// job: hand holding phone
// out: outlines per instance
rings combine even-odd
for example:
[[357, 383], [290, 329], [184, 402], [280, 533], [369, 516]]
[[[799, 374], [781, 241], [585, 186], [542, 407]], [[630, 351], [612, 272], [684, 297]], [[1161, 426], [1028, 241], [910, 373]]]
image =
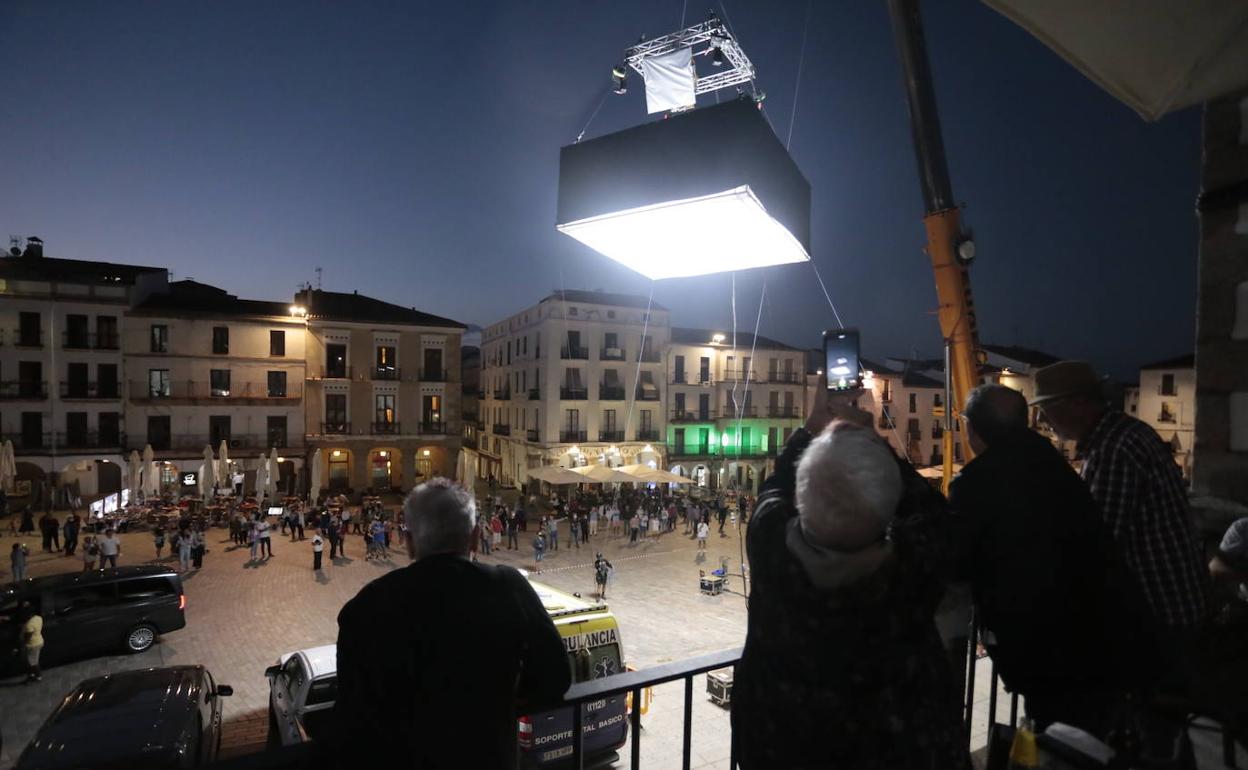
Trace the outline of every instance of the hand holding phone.
[[855, 392], [862, 388], [862, 381], [859, 350], [859, 332], [855, 329], [834, 329], [823, 332], [825, 360], [824, 371], [828, 391], [836, 393]]

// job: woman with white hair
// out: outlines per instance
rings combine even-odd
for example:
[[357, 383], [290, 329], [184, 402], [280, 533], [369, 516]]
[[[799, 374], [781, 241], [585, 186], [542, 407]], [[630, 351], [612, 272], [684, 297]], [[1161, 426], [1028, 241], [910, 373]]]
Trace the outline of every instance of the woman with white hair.
[[737, 753], [742, 768], [825, 768], [937, 770], [970, 768], [955, 679], [942, 648], [932, 615], [944, 591], [949, 537], [945, 501], [863, 423], [864, 413], [844, 405], [830, 407], [822, 382], [805, 428], [796, 431], [776, 463], [776, 471], [765, 484], [747, 531], [751, 584], [747, 640], [735, 674], [732, 720]]

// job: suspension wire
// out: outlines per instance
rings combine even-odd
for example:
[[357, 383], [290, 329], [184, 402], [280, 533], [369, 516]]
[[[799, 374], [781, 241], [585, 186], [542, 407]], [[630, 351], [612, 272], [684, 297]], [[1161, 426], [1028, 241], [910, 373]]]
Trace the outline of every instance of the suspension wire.
[[[750, 401], [752, 367], [754, 361], [763, 308], [766, 297], [766, 280], [764, 275], [758, 312], [751, 345], [750, 368], [744, 369], [746, 379], [745, 401], [748, 405]], [[744, 405], [737, 404], [737, 432], [736, 439], [738, 463], [743, 452], [742, 441], [742, 425], [744, 413]]]
[[648, 328], [655, 285], [656, 281], [652, 279], [651, 287], [644, 318], [642, 336], [638, 348], [633, 391], [629, 396], [628, 409], [625, 424], [625, 436], [631, 425], [631, 418], [636, 399], [637, 391], [640, 387], [640, 377], [644, 346]]
[[591, 124], [605, 103], [605, 102], [611, 91], [610, 87], [604, 88], [602, 96], [583, 127], [576, 137], [574, 143], [579, 143], [582, 139]]
[[[732, 326], [732, 354], [731, 358], [735, 366], [737, 360], [736, 351], [737, 324], [736, 301], [736, 284], [735, 279], [736, 275], [735, 271], [731, 273], [731, 304]], [[734, 409], [737, 409], [737, 400], [736, 396], [737, 386], [737, 380], [734, 376], [731, 394]]]
[[682, 13], [681, 18], [680, 29], [685, 29], [685, 24], [687, 9], [687, 4], [688, 0], [684, 0], [682, 7]]
[[842, 328], [845, 327], [843, 323], [818, 270], [815, 260], [811, 257], [808, 261], [814, 271], [824, 295], [832, 311], [838, 326]]
[[790, 149], [795, 122], [797, 113], [801, 79], [808, 36], [812, 7], [812, 1], [808, 0], [804, 27], [795, 84], [792, 112], [786, 142], [786, 150]]

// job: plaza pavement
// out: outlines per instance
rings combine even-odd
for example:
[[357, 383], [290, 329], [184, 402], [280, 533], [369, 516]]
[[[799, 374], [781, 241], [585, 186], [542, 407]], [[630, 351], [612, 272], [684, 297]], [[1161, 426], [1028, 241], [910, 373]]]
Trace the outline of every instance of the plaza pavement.
[[[247, 548], [230, 545], [225, 529], [212, 529], [203, 569], [184, 576], [187, 628], [169, 634], [144, 654], [107, 656], [47, 669], [42, 682], [26, 686], [14, 679], [0, 683], [0, 768], [8, 768], [64, 694], [85, 678], [142, 667], [181, 664], [205, 664], [220, 683], [233, 685], [235, 694], [225, 701], [223, 753], [228, 756], [261, 749], [267, 732], [268, 683], [262, 672], [284, 652], [334, 642], [337, 610], [371, 579], [408, 562], [400, 553], [387, 562], [365, 561], [360, 536], [348, 540], [348, 558], [328, 561], [322, 575], [312, 573], [310, 541], [292, 542], [275, 531], [272, 559], [252, 564]], [[626, 662], [637, 669], [742, 645], [747, 615], [739, 576], [729, 579], [729, 592], [712, 598], [698, 592], [698, 570], [716, 568], [725, 556], [731, 572], [740, 573], [740, 540], [732, 524], [721, 539], [712, 528], [705, 560], [699, 559], [694, 542], [677, 530], [653, 542], [629, 546], [626, 537], [599, 535], [587, 546], [569, 548], [567, 524], [561, 526], [559, 551], [548, 551], [537, 579], [559, 589], [590, 597], [594, 590], [592, 563], [594, 550], [602, 550], [615, 567], [615, 581], [608, 588], [607, 601], [619, 620]], [[676, 682], [656, 688], [642, 723], [642, 767], [653, 770], [681, 767], [683, 684]], [[705, 675], [696, 677], [693, 707], [692, 768], [727, 768], [729, 751], [728, 712], [706, 699]], [[990, 664], [985, 658], [977, 672], [972, 747], [982, 746], [986, 738]], [[30, 576], [81, 570], [81, 561], [38, 552], [38, 538], [21, 537], [31, 548]], [[148, 533], [123, 534], [122, 564], [147, 563], [155, 556]], [[528, 569], [532, 568], [532, 526], [517, 551], [500, 550], [482, 559]], [[1194, 732], [1201, 768], [1221, 767], [1213, 736]], [[1008, 718], [1009, 695], [1000, 691], [999, 722]], [[7, 552], [14, 538], [0, 536], [0, 551]], [[0, 581], [8, 578], [6, 559], [0, 566]], [[624, 747], [620, 766], [627, 766], [628, 748]]]

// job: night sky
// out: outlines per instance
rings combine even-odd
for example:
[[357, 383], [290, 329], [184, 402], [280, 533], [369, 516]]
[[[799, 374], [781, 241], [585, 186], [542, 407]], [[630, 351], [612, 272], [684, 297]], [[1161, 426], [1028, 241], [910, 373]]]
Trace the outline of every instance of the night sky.
[[[161, 265], [249, 298], [285, 300], [321, 266], [324, 289], [360, 292], [479, 325], [499, 320], [561, 286], [648, 293], [652, 283], [560, 234], [553, 228], [559, 146], [572, 142], [609, 86], [609, 70], [642, 32], [654, 37], [680, 27], [682, 0], [482, 2], [8, 2], [2, 4], [0, 225], [11, 235], [44, 237], [48, 255]], [[925, 20], [954, 191], [975, 231], [979, 255], [972, 274], [983, 341], [1034, 346], [1068, 357], [1087, 357], [1116, 375], [1133, 377], [1133, 366], [1193, 349], [1200, 112], [1191, 109], [1150, 125], [1097, 88], [1014, 24], [972, 0], [927, 1]], [[845, 323], [860, 327], [869, 356], [934, 354], [940, 349], [932, 277], [922, 246], [922, 206], [895, 52], [884, 2], [814, 2], [791, 151], [813, 187], [813, 253]], [[783, 139], [791, 119], [807, 0], [724, 0], [728, 18], [758, 72], [768, 114]], [[810, 347], [834, 321], [808, 264], [741, 273], [736, 277], [738, 325], [752, 330], [766, 280], [761, 333]], [[731, 321], [730, 278], [726, 275], [658, 282], [653, 294], [679, 325], [727, 326]], [[636, 76], [626, 97], [610, 95], [585, 136], [594, 137], [646, 121], [643, 90]], [[688, 23], [701, 20], [711, 3], [689, 3]]]

